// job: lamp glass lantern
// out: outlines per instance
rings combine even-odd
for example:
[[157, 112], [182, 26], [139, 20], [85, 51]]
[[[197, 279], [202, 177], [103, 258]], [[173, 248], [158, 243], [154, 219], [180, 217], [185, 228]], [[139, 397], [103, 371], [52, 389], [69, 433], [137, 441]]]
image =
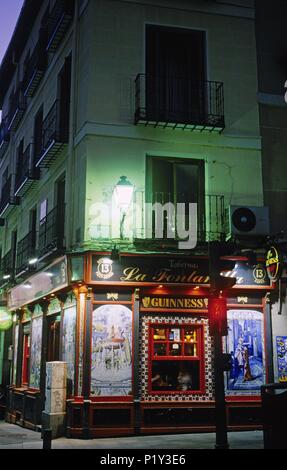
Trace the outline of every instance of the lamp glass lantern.
[[120, 179], [114, 188], [114, 193], [115, 201], [117, 206], [120, 210], [120, 238], [123, 239], [124, 237], [123, 235], [124, 221], [133, 198], [134, 188], [132, 184], [127, 178], [126, 176], [121, 176]]

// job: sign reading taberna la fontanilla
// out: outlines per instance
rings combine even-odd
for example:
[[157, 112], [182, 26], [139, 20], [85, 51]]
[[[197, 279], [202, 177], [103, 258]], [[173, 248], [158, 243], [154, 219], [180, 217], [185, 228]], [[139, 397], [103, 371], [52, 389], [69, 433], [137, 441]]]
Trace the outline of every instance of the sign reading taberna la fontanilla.
[[[132, 285], [145, 284], [176, 284], [202, 286], [209, 286], [209, 263], [207, 258], [174, 258], [159, 256], [127, 256], [123, 255], [117, 260], [112, 260], [108, 255], [92, 255], [92, 264], [91, 281], [94, 283], [102, 283], [109, 284], [120, 283]], [[237, 278], [236, 287], [270, 287], [270, 280], [267, 274], [264, 263], [259, 263], [254, 267], [247, 266], [245, 262], [239, 260], [233, 270], [224, 275]]]

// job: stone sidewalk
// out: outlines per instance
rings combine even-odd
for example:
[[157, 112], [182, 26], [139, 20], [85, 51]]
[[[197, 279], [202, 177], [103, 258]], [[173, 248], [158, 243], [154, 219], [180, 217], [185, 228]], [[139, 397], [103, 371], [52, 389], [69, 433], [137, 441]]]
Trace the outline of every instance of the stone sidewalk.
[[[145, 436], [136, 436], [115, 438], [115, 437], [86, 440], [78, 439], [69, 439], [62, 437], [52, 441], [52, 449], [92, 449], [105, 450], [118, 449], [122, 450], [127, 449], [146, 449], [150, 450], [171, 449], [214, 449], [215, 437], [215, 433], [202, 433], [200, 434], [153, 435]], [[31, 431], [18, 426], [1, 421], [0, 424], [0, 450], [5, 449], [42, 449], [43, 445], [40, 432]], [[229, 444], [231, 449], [263, 449], [263, 433], [260, 431], [249, 431], [245, 432], [236, 432], [228, 433]]]

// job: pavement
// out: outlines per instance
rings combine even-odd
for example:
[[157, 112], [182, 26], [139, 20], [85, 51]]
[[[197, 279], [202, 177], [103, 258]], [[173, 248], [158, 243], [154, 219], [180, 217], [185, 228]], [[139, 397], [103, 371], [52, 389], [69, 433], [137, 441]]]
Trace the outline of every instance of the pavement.
[[[100, 438], [87, 440], [79, 439], [70, 439], [63, 437], [53, 440], [51, 445], [52, 449], [85, 449], [106, 450], [119, 449], [122, 451], [126, 449], [158, 450], [163, 449], [176, 450], [183, 449], [214, 449], [215, 441], [215, 433], [201, 433], [199, 434], [178, 434], [119, 437]], [[0, 421], [0, 450], [5, 449], [43, 449], [43, 444], [40, 432], [32, 431], [19, 426]], [[228, 432], [228, 438], [230, 449], [263, 449], [263, 431], [246, 431], [244, 432]]]

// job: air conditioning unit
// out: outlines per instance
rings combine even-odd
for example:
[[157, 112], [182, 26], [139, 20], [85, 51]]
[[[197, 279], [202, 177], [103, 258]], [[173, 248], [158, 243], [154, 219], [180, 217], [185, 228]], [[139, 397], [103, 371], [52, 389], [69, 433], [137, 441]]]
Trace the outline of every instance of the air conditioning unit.
[[264, 236], [268, 235], [270, 231], [269, 220], [269, 207], [241, 206], [229, 206], [228, 210], [227, 219], [228, 224], [226, 234], [227, 232], [227, 238], [236, 237]]

